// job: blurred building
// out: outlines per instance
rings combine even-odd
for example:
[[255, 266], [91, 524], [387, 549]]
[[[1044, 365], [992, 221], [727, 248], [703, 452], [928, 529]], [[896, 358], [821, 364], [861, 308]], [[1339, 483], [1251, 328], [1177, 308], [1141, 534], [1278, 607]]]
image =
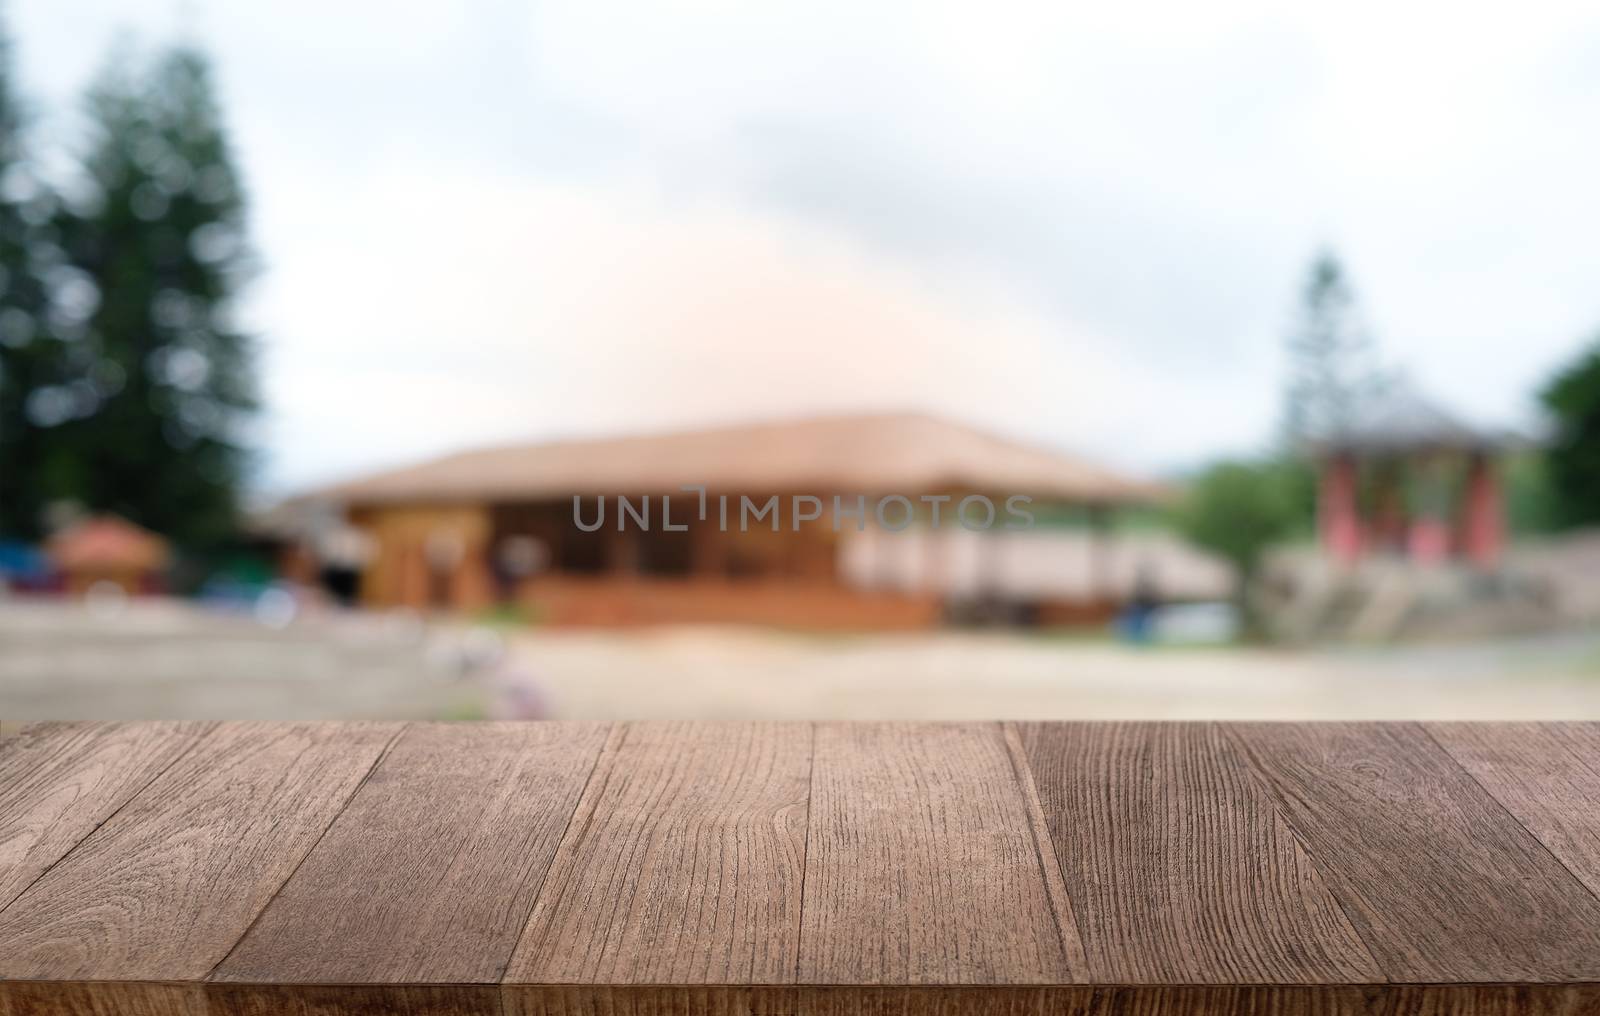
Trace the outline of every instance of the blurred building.
[[114, 514], [85, 518], [60, 530], [49, 539], [46, 548], [47, 557], [68, 592], [81, 595], [99, 587], [114, 587], [128, 594], [160, 592], [170, 556], [169, 546], [163, 538]]
[[1496, 565], [1504, 546], [1503, 496], [1497, 458], [1508, 442], [1505, 436], [1470, 426], [1405, 383], [1398, 383], [1389, 392], [1364, 404], [1349, 425], [1318, 442], [1316, 452], [1320, 467], [1319, 530], [1323, 551], [1338, 564], [1351, 565], [1366, 557], [1378, 556], [1430, 565], [1455, 559], [1485, 569]]
[[1261, 601], [1279, 635], [1293, 640], [1366, 642], [1520, 633], [1561, 625], [1564, 611], [1553, 607], [1550, 582], [1523, 563], [1507, 562], [1501, 459], [1514, 440], [1508, 435], [1476, 428], [1400, 380], [1379, 396], [1364, 401], [1337, 432], [1322, 436], [1311, 448], [1319, 470], [1318, 546], [1314, 552], [1284, 549], [1270, 563]]
[[[545, 622], [568, 625], [673, 622], [755, 622], [811, 627], [920, 627], [946, 617], [953, 599], [994, 603], [1023, 614], [1067, 618], [1104, 617], [1129, 593], [1137, 566], [1115, 552], [1107, 524], [1116, 509], [1158, 501], [1164, 489], [1075, 458], [923, 415], [857, 415], [616, 438], [515, 445], [466, 452], [338, 485], [298, 501], [306, 513], [327, 517], [329, 505], [362, 539], [339, 542], [365, 547], [359, 585], [362, 604], [473, 611], [499, 603], [517, 603]], [[1054, 585], [1027, 567], [1029, 537], [1047, 532], [1043, 522], [1028, 530], [1007, 529], [1006, 501], [1023, 494], [1029, 514], [1044, 520], [1052, 509], [1071, 509], [1088, 522], [1065, 544], [1034, 546], [1057, 561], [1063, 573]], [[968, 495], [983, 495], [998, 511], [992, 525], [977, 533], [957, 523], [956, 506]], [[896, 528], [909, 506], [915, 519], [903, 529], [887, 532], [873, 515], [876, 502], [893, 497]], [[778, 523], [741, 518], [746, 502], [763, 507], [775, 496], [781, 508]], [[818, 515], [800, 520], [791, 509], [798, 496]], [[938, 498], [944, 513], [937, 531], [931, 524], [932, 501]]]

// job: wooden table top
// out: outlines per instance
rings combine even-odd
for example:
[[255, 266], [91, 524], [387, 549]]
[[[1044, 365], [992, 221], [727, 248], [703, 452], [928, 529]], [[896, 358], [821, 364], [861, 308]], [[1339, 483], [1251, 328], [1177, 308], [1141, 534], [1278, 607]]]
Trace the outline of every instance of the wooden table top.
[[626, 724], [140, 723], [33, 725], [0, 744], [0, 1013], [853, 1014], [857, 1013], [1600, 1012], [1600, 724], [630, 723]]

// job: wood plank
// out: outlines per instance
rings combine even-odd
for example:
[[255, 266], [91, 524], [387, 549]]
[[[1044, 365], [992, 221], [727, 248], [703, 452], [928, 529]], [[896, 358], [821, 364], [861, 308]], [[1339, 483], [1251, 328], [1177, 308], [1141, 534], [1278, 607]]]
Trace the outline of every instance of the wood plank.
[[1600, 980], [1600, 903], [1493, 799], [1417, 724], [1230, 724], [1225, 727], [1317, 864], [1329, 886], [1389, 978], [1409, 982], [1536, 982]]
[[208, 732], [212, 725], [199, 723], [77, 724], [31, 724], [0, 750], [0, 911], [13, 902], [24, 890]]
[[190, 980], [203, 978], [226, 954], [315, 843], [401, 727], [391, 724], [243, 724], [222, 724], [92, 834], [0, 914], [0, 978], [79, 980]]
[[891, 987], [837, 986], [519, 986], [506, 988], [505, 1016], [768, 1016], [1088, 1016], [1095, 989], [1084, 987], [951, 986]]
[[206, 1016], [499, 1016], [503, 1011], [499, 989], [491, 985], [353, 984], [324, 985], [302, 984], [237, 984], [213, 982], [205, 985]]
[[169, 984], [142, 982], [76, 982], [8, 981], [0, 980], [0, 1016], [210, 1016], [203, 984], [195, 982]]
[[1053, 723], [1016, 726], [1079, 923], [1093, 979], [1104, 982], [1196, 984], [1366, 982], [1382, 979], [1373, 960], [1287, 825], [1240, 765], [1218, 725], [1206, 723]]
[[[896, 1016], [1222, 1014], [1561, 1016], [1600, 1013], [1600, 900], [1592, 892], [1600, 790], [1600, 724], [965, 724], [780, 724], [492, 725], [219, 724], [27, 727], [0, 752], [0, 857], [24, 859], [35, 871], [0, 917], [0, 1015], [355, 1016], [363, 1014], [630, 1016]], [[493, 983], [509, 959], [527, 960], [527, 972]], [[172, 755], [130, 775], [126, 758]], [[190, 732], [186, 748], [161, 747], [171, 729]]]
[[1600, 995], [1591, 988], [1562, 985], [1518, 986], [1484, 985], [1318, 985], [1189, 986], [1185, 985], [1118, 986], [1099, 990], [1084, 1016], [1589, 1016]]
[[1600, 985], [1318, 985], [1115, 985], [985, 986], [965, 985], [894, 987], [850, 986], [696, 986], [507, 986], [505, 1016], [862, 1016], [1591, 1016], [1600, 1009]]
[[498, 989], [492, 986], [362, 985], [227, 985], [203, 983], [0, 981], [0, 1016], [500, 1016], [503, 1010]]
[[604, 724], [509, 723], [505, 724], [416, 724], [408, 729], [212, 979], [225, 981], [359, 983], [494, 983], [500, 979], [609, 731]]
[[802, 929], [799, 980], [808, 984], [974, 984], [1072, 981], [1087, 973], [1068, 961], [1077, 934], [1047, 889], [1044, 861], [1030, 823], [1026, 803], [999, 724], [828, 724], [818, 726], [815, 754]]
[[1600, 723], [1429, 723], [1428, 732], [1592, 893], [1600, 898]]
[[1600, 1005], [1597, 985], [1191, 986], [961, 986], [881, 987], [839, 986], [507, 986], [503, 1003], [491, 986], [158, 984], [115, 982], [61, 984], [36, 982], [0, 982], [0, 1016], [500, 1016], [798, 1016], [1281, 1016], [1592, 1016]]
[[792, 981], [796, 965], [812, 736], [810, 724], [635, 723], [617, 728], [580, 803], [504, 979], [509, 983], [767, 983]]

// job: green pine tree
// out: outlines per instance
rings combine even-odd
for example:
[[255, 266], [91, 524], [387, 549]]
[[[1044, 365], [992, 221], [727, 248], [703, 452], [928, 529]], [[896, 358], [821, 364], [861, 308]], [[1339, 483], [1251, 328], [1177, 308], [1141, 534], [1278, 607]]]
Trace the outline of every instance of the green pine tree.
[[1362, 401], [1379, 392], [1384, 382], [1375, 362], [1375, 347], [1360, 317], [1355, 298], [1342, 264], [1332, 252], [1324, 251], [1314, 260], [1303, 294], [1300, 320], [1289, 336], [1290, 376], [1285, 405], [1285, 431], [1292, 446], [1336, 438], [1353, 426]]
[[52, 245], [51, 195], [33, 178], [25, 144], [25, 117], [13, 82], [10, 40], [0, 36], [0, 538], [36, 537], [48, 493], [46, 476], [58, 465], [48, 423], [53, 422], [51, 398], [71, 398], [66, 351], [50, 327], [47, 276], [60, 251]]
[[1552, 502], [1553, 523], [1563, 527], [1600, 524], [1600, 340], [1597, 341], [1555, 376], [1540, 393], [1541, 401], [1554, 422], [1554, 430], [1544, 456], [1545, 479]]
[[85, 162], [88, 195], [63, 229], [73, 282], [85, 290], [69, 337], [93, 353], [90, 371], [95, 404], [60, 427], [85, 468], [75, 478], [79, 499], [90, 509], [116, 512], [193, 548], [212, 545], [229, 535], [249, 461], [240, 432], [255, 405], [252, 342], [231, 321], [235, 299], [250, 262], [244, 239], [244, 203], [207, 60], [198, 50], [184, 45], [161, 55], [142, 77], [130, 75], [125, 62], [116, 60], [89, 95], [94, 138]]

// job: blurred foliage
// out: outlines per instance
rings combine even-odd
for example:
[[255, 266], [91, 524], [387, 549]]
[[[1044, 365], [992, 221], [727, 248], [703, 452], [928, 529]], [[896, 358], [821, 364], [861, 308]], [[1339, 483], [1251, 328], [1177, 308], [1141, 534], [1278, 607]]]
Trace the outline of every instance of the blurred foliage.
[[1556, 375], [1540, 393], [1541, 400], [1553, 421], [1554, 429], [1545, 456], [1545, 477], [1548, 484], [1550, 522], [1563, 528], [1600, 523], [1600, 339], [1597, 339], [1578, 359]]
[[1535, 535], [1553, 532], [1562, 527], [1556, 497], [1551, 486], [1547, 459], [1543, 451], [1522, 451], [1508, 454], [1503, 461], [1503, 477], [1507, 526], [1511, 533], [1517, 535]]
[[1352, 425], [1361, 402], [1382, 391], [1387, 380], [1377, 364], [1375, 345], [1361, 317], [1345, 268], [1333, 252], [1324, 250], [1313, 260], [1302, 295], [1299, 318], [1288, 338], [1290, 374], [1285, 395], [1284, 422], [1285, 438], [1292, 449], [1301, 450], [1307, 443], [1337, 437]]
[[1258, 570], [1266, 548], [1307, 531], [1314, 514], [1308, 509], [1307, 498], [1312, 480], [1306, 467], [1294, 459], [1258, 461], [1222, 461], [1210, 466], [1192, 480], [1181, 503], [1175, 508], [1173, 518], [1178, 529], [1188, 539], [1227, 560], [1238, 572], [1241, 597]]
[[1285, 540], [1310, 540], [1316, 538], [1319, 490], [1319, 479], [1316, 467], [1308, 460], [1298, 457], [1284, 457], [1270, 460], [1261, 467], [1268, 472], [1277, 486], [1293, 520], [1283, 536]]
[[[7, 278], [36, 280], [37, 288], [8, 289], [1, 308], [0, 473], [0, 532], [39, 536], [46, 506], [57, 502], [120, 514], [191, 548], [215, 547], [233, 534], [237, 495], [250, 462], [240, 433], [255, 404], [252, 342], [233, 324], [234, 299], [251, 266], [244, 235], [244, 202], [206, 58], [182, 45], [143, 63], [117, 53], [87, 96], [89, 134], [74, 177], [59, 182], [57, 198], [41, 185], [0, 193], [0, 264]], [[15, 160], [20, 141], [15, 118], [0, 111], [6, 149]]]
[[1101, 529], [1113, 532], [1144, 532], [1161, 530], [1168, 527], [1167, 508], [1157, 505], [1120, 505], [1112, 509], [1045, 501], [1038, 501], [1027, 506], [1033, 515], [1035, 528], [1062, 530], [1082, 530]]
[[48, 304], [45, 276], [61, 259], [51, 222], [54, 212], [50, 197], [33, 183], [23, 147], [25, 120], [12, 80], [13, 62], [9, 40], [0, 37], [0, 534], [32, 535], [44, 508], [41, 491], [30, 481], [48, 468], [49, 449], [28, 421], [27, 404], [31, 391], [65, 381], [63, 342], [44, 326]]
[[495, 629], [521, 630], [537, 625], [541, 619], [539, 611], [531, 605], [513, 601], [509, 601], [495, 604], [476, 613], [472, 620], [476, 624]]

